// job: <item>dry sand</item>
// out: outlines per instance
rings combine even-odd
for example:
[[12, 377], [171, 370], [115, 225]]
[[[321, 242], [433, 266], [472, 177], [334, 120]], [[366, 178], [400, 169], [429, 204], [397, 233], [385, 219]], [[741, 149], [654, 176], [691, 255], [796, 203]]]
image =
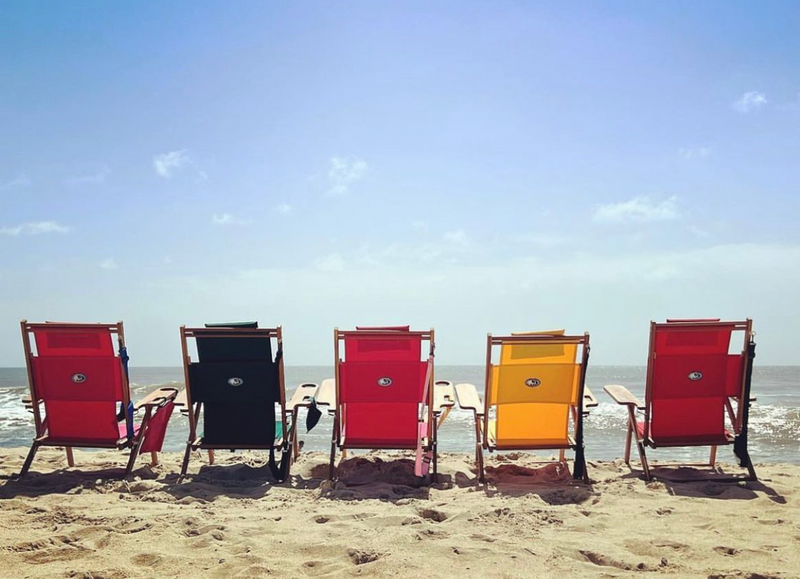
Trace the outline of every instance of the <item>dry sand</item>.
[[800, 466], [759, 464], [760, 483], [680, 482], [645, 482], [621, 463], [589, 463], [592, 485], [576, 484], [556, 465], [535, 467], [530, 455], [491, 457], [488, 486], [476, 487], [470, 456], [453, 454], [440, 457], [441, 482], [428, 488], [415, 485], [411, 461], [398, 454], [372, 454], [343, 461], [340, 483], [325, 482], [326, 456], [305, 453], [294, 466], [290, 483], [273, 486], [262, 452], [218, 453], [216, 465], [208, 466], [198, 452], [183, 483], [178, 480], [179, 454], [167, 453], [161, 465], [151, 469], [143, 458], [130, 481], [119, 481], [124, 453], [76, 451], [76, 468], [67, 469], [63, 451], [43, 449], [26, 479], [16, 480], [26, 449], [2, 449], [0, 459], [0, 576], [9, 578], [246, 577], [382, 576], [397, 577], [540, 577], [559, 576], [606, 577], [649, 576], [723, 578], [800, 577], [800, 514], [797, 491], [800, 481]]

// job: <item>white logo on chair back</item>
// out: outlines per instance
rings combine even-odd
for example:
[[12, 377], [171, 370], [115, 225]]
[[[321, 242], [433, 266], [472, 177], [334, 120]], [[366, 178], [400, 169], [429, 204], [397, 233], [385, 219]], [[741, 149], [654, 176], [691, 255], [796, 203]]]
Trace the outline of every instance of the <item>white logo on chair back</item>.
[[387, 377], [382, 377], [377, 380], [377, 384], [382, 387], [387, 387], [392, 385], [393, 381], [391, 378]]
[[525, 380], [525, 385], [529, 387], [537, 387], [541, 385], [541, 380], [537, 378], [529, 378]]
[[688, 379], [692, 381], [698, 381], [702, 379], [703, 378], [703, 374], [699, 371], [695, 371], [688, 374]]
[[77, 384], [80, 384], [86, 381], [87, 379], [86, 375], [81, 373], [76, 373], [71, 376], [71, 381]]
[[236, 377], [232, 377], [227, 380], [227, 383], [231, 386], [236, 387], [241, 386], [244, 382], [244, 380], [240, 378]]

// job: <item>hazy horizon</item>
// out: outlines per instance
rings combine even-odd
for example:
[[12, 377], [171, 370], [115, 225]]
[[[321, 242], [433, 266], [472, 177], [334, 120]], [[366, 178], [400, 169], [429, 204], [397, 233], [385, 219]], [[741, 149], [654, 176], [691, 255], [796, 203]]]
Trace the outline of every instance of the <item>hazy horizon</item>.
[[24, 366], [19, 320], [125, 321], [127, 341], [137, 366], [170, 367], [180, 364], [179, 325], [255, 319], [263, 326], [284, 325], [288, 362], [303, 366], [332, 364], [334, 326], [402, 324], [436, 329], [437, 362], [448, 365], [482, 365], [486, 333], [557, 328], [592, 334], [592, 365], [644, 365], [650, 320], [687, 317], [754, 318], [758, 365], [797, 365], [800, 277], [800, 3], [539, 3], [497, 2], [204, 3], [130, 4], [5, 1], [0, 31], [0, 367]]

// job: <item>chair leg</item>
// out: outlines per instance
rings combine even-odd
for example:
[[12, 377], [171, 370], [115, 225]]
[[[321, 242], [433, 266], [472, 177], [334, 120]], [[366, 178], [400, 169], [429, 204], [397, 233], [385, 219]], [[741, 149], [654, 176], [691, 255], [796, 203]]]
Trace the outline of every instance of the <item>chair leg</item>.
[[478, 472], [478, 483], [481, 484], [485, 483], [484, 461], [482, 445], [479, 442], [476, 446], [476, 460]]
[[153, 467], [157, 466], [159, 463], [158, 451], [151, 451], [151, 462], [150, 466]]
[[123, 478], [127, 478], [131, 473], [135, 465], [137, 459], [139, 455], [144, 439], [140, 437], [136, 441], [131, 448], [130, 456], [126, 468], [125, 473]]
[[716, 445], [712, 445], [711, 447], [709, 459], [709, 466], [713, 468], [715, 465], [716, 461], [717, 447]]
[[625, 449], [624, 454], [624, 460], [627, 465], [630, 466], [630, 460], [631, 446], [633, 434], [633, 430], [629, 420], [629, 422], [626, 437]]
[[74, 467], [75, 463], [74, 462], [73, 450], [72, 447], [66, 447], [65, 450], [67, 458], [67, 462], [69, 467]]
[[645, 478], [646, 482], [651, 480], [651, 475], [649, 466], [646, 455], [645, 447], [643, 441], [637, 440], [637, 446], [640, 457]]
[[190, 455], [192, 450], [191, 442], [187, 442], [187, 445], [180, 473], [180, 476], [184, 476], [187, 472]]
[[28, 454], [20, 472], [19, 476], [21, 477], [25, 475], [28, 471], [39, 448], [39, 443], [34, 442]]
[[331, 443], [331, 447], [329, 467], [328, 480], [334, 480], [335, 468], [336, 442], [334, 438]]
[[209, 465], [213, 465], [214, 463], [215, 458], [215, 454], [213, 449], [208, 449], [207, 451], [208, 453]]

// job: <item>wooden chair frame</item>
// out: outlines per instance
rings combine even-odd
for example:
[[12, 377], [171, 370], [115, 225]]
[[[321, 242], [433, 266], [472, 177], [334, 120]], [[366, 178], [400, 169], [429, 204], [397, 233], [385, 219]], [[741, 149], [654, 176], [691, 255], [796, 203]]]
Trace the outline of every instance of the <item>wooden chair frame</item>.
[[475, 449], [479, 484], [485, 482], [484, 451], [493, 452], [499, 448], [491, 442], [489, 434], [490, 412], [495, 405], [487, 403], [491, 400], [492, 388], [493, 353], [496, 347], [505, 344], [536, 345], [548, 344], [552, 345], [565, 344], [581, 346], [581, 353], [578, 400], [577, 405], [570, 405], [570, 412], [574, 433], [569, 444], [561, 446], [541, 445], [524, 445], [517, 447], [503, 446], [501, 450], [559, 450], [559, 462], [565, 463], [565, 450], [572, 449], [576, 452], [573, 478], [588, 481], [583, 440], [583, 419], [589, 412], [585, 409], [597, 406], [597, 401], [585, 383], [590, 351], [590, 337], [587, 331], [582, 335], [532, 334], [526, 335], [494, 336], [488, 333], [486, 343], [486, 365], [483, 402], [478, 398], [476, 387], [471, 384], [457, 384], [455, 388], [460, 408], [473, 411], [476, 444]]
[[[30, 323], [22, 319], [20, 324], [25, 355], [29, 389], [29, 398], [22, 399], [25, 406], [33, 414], [36, 432], [34, 441], [21, 470], [20, 476], [24, 476], [28, 471], [39, 448], [43, 446], [65, 447], [66, 454], [69, 468], [75, 466], [72, 448], [115, 448], [121, 450], [130, 448], [131, 452], [123, 477], [127, 477], [132, 471], [146, 436], [150, 419], [155, 409], [162, 407], [177, 397], [179, 391], [175, 388], [160, 388], [152, 392], [133, 406], [136, 413], [144, 407], [145, 413], [140, 424], [138, 433], [131, 438], [126, 437], [120, 438], [113, 442], [91, 442], [53, 437], [48, 434], [47, 419], [42, 414], [43, 399], [38, 396], [33, 363], [34, 355], [30, 336], [36, 328], [58, 328], [65, 332], [106, 329], [117, 336], [118, 352], [125, 348], [124, 325], [122, 320], [114, 324], [53, 322], [37, 323]], [[123, 361], [117, 353], [120, 366], [122, 401], [124, 408], [128, 408], [131, 400], [129, 382]], [[132, 416], [126, 410], [125, 414], [126, 431], [131, 432], [134, 427]], [[156, 465], [158, 461], [157, 452], [151, 452], [151, 465]]]
[[[607, 385], [603, 388], [618, 404], [626, 406], [628, 410], [624, 459], [627, 465], [631, 466], [630, 456], [632, 443], [635, 441], [645, 479], [649, 481], [652, 477], [651, 468], [646, 455], [646, 448], [710, 446], [709, 461], [705, 463], [667, 463], [662, 466], [708, 466], [713, 469], [716, 464], [717, 447], [721, 444], [733, 444], [735, 454], [739, 457], [741, 466], [747, 469], [748, 474], [745, 478], [737, 476], [725, 477], [715, 476], [692, 480], [707, 480], [724, 481], [757, 480], [757, 476], [747, 448], [749, 412], [751, 403], [756, 400], [750, 396], [752, 378], [753, 360], [755, 356], [755, 334], [752, 329], [752, 318], [742, 321], [726, 322], [703, 320], [670, 321], [666, 323], [657, 323], [651, 320], [644, 404], [622, 385]], [[655, 350], [655, 338], [657, 330], [662, 327], [691, 329], [692, 328], [704, 329], [714, 324], [734, 327], [731, 331], [740, 331], [744, 333], [742, 355], [744, 359], [740, 393], [734, 400], [736, 404], [735, 410], [729, 396], [725, 402], [726, 412], [733, 428], [733, 436], [721, 443], [717, 438], [713, 441], [678, 441], [668, 444], [658, 444], [650, 435]], [[637, 426], [637, 410], [643, 414], [644, 432], [640, 437]]]
[[[180, 330], [185, 382], [186, 387], [176, 403], [188, 418], [189, 424], [189, 436], [181, 469], [181, 477], [186, 474], [192, 451], [200, 449], [207, 450], [210, 464], [214, 464], [214, 451], [223, 449], [274, 450], [286, 451], [296, 445], [295, 440], [296, 420], [291, 420], [291, 425], [287, 428], [287, 415], [292, 414], [296, 419], [296, 410], [287, 410], [285, 387], [285, 378], [283, 352], [282, 326], [270, 328], [223, 328], [219, 327], [207, 328], [189, 328], [181, 325]], [[216, 338], [227, 338], [233, 336], [240, 338], [267, 338], [276, 340], [277, 348], [275, 355], [278, 359], [278, 371], [280, 395], [280, 413], [283, 437], [277, 440], [271, 445], [250, 445], [243, 447], [238, 445], [233, 448], [229, 445], [217, 444], [206, 444], [197, 434], [197, 427], [202, 409], [202, 403], [193, 401], [192, 397], [189, 370], [192, 361], [189, 352], [188, 339], [197, 337]], [[299, 402], [296, 407], [302, 407]]]
[[419, 412], [419, 420], [427, 419], [429, 427], [427, 440], [422, 440], [423, 449], [432, 451], [432, 479], [436, 479], [438, 466], [437, 447], [438, 422], [442, 421], [454, 404], [454, 397], [451, 383], [443, 381], [439, 383], [438, 394], [434, 377], [435, 332], [433, 328], [427, 331], [399, 331], [378, 329], [350, 330], [341, 330], [334, 328], [334, 351], [335, 379], [324, 381], [317, 399], [317, 404], [332, 405], [334, 419], [329, 468], [329, 479], [333, 479], [336, 471], [336, 451], [338, 447], [345, 456], [347, 449], [388, 449], [411, 450], [418, 446], [378, 445], [350, 445], [342, 436], [344, 425], [344, 413], [340, 401], [340, 366], [343, 362], [340, 353], [340, 343], [348, 337], [395, 340], [412, 337], [418, 337], [429, 343], [429, 353], [423, 400]]

